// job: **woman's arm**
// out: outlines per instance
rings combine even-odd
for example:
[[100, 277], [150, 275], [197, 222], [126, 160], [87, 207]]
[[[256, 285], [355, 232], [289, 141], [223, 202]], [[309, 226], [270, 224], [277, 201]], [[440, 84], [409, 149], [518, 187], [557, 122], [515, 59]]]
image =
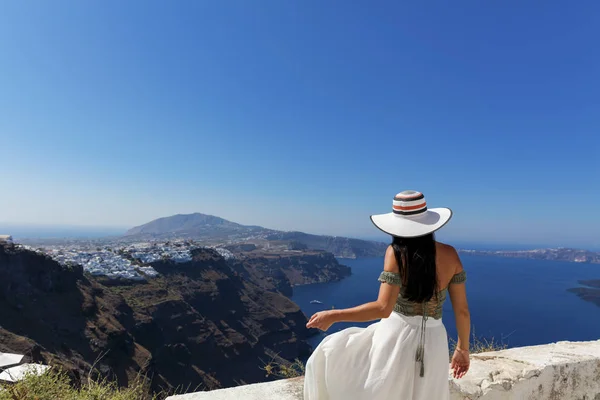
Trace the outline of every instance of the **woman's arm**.
[[[457, 348], [467, 350], [469, 350], [470, 322], [470, 315], [466, 293], [466, 288], [464, 283], [457, 284], [455, 283], [451, 283], [448, 288], [449, 293], [455, 317], [458, 334], [458, 339]], [[463, 267], [456, 250], [452, 249], [453, 254], [451, 259], [455, 265], [455, 275], [463, 271]]]
[[[320, 312], [313, 315], [306, 326], [309, 328], [317, 328], [323, 330], [327, 330], [333, 323], [340, 322], [365, 322], [389, 317], [393, 309], [401, 287], [387, 283], [382, 283], [380, 287], [379, 294], [377, 300], [353, 308], [336, 310], [332, 310]], [[394, 254], [393, 248], [389, 246], [386, 252], [384, 263], [384, 271], [398, 273], [399, 269]]]
[[[466, 286], [464, 282], [458, 283], [451, 283], [448, 288], [449, 293], [455, 317], [456, 325], [458, 333], [458, 340], [455, 352], [452, 361], [452, 366], [455, 378], [461, 378], [469, 370], [469, 342], [471, 321], [470, 316], [466, 293]], [[463, 267], [456, 250], [452, 249], [452, 254], [450, 258], [455, 265], [455, 274], [463, 272]]]

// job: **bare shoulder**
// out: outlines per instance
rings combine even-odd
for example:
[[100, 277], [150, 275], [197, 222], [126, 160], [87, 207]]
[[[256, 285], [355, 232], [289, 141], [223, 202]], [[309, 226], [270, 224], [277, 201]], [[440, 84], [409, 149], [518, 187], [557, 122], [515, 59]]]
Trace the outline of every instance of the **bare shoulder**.
[[394, 250], [392, 245], [388, 245], [385, 256], [386, 258], [389, 257], [395, 257]]
[[393, 248], [391, 245], [387, 248], [384, 261], [384, 269], [385, 271], [398, 273], [399, 271], [399, 265], [396, 259], [395, 253]]
[[436, 241], [436, 252], [441, 255], [445, 257], [451, 256], [457, 256], [458, 254], [455, 248], [451, 245]]
[[455, 272], [459, 272], [463, 269], [461, 261], [457, 251], [453, 246], [440, 242], [436, 242], [436, 250], [440, 263], [447, 268]]

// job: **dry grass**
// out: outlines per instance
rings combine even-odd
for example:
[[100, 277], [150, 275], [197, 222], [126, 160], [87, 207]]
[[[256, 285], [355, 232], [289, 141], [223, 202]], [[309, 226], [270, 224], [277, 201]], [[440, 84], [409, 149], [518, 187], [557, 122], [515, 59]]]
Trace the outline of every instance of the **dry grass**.
[[78, 389], [73, 387], [67, 374], [54, 368], [40, 376], [30, 375], [15, 384], [8, 384], [0, 383], [0, 400], [158, 400], [166, 397], [159, 394], [152, 394], [146, 380], [140, 376], [126, 388], [119, 388], [115, 383], [104, 380], [98, 381], [90, 381]]
[[304, 375], [305, 369], [305, 365], [301, 361], [297, 359], [293, 362], [278, 362], [273, 358], [272, 360], [264, 365], [261, 369], [265, 371], [267, 377], [273, 376], [279, 378], [293, 378], [298, 377]]
[[[473, 354], [489, 352], [501, 350], [505, 349], [508, 347], [505, 343], [497, 341], [494, 337], [488, 338], [483, 337], [475, 335], [475, 330], [473, 329], [471, 334], [470, 347], [470, 353]], [[450, 359], [451, 359], [457, 344], [457, 340], [450, 338], [449, 341], [450, 355]]]

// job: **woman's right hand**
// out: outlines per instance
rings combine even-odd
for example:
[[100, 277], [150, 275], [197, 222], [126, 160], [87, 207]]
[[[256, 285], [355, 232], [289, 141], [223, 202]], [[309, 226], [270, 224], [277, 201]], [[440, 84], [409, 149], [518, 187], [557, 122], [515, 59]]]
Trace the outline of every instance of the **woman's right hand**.
[[451, 368], [453, 371], [453, 377], [457, 379], [461, 378], [468, 372], [470, 365], [469, 351], [456, 348], [451, 362]]
[[319, 329], [323, 331], [327, 331], [331, 326], [333, 324], [336, 322], [332, 310], [327, 310], [329, 311], [324, 311], [318, 312], [312, 316], [306, 326], [308, 328], [314, 328]]

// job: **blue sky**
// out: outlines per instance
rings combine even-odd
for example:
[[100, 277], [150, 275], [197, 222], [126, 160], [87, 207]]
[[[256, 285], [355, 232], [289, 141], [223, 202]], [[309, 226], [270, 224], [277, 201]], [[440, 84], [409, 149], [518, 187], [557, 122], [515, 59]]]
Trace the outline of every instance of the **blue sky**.
[[197, 211], [217, 215], [239, 222], [281, 229], [364, 237], [378, 236], [367, 216], [389, 210], [394, 193], [407, 189], [423, 190], [430, 206], [449, 206], [456, 215], [440, 236], [446, 240], [600, 247], [600, 53], [596, 42], [600, 36], [600, 3], [593, 1], [564, 2], [478, 1], [448, 2], [244, 1], [7, 1], [0, 4], [0, 155], [4, 173], [0, 175], [0, 221], [6, 225], [44, 224], [129, 227], [163, 216]]

